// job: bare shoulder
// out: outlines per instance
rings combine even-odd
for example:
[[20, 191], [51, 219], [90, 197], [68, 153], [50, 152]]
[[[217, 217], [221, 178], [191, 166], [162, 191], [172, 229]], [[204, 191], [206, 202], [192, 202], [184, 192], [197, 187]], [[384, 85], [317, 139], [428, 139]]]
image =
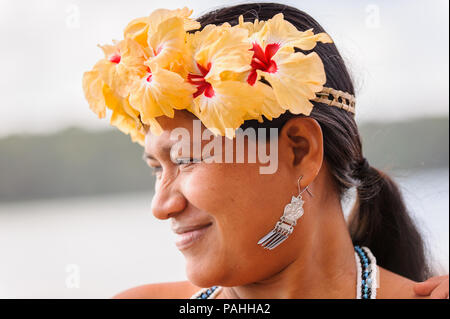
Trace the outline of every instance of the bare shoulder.
[[380, 276], [380, 280], [377, 298], [382, 299], [422, 299], [425, 297], [421, 297], [415, 294], [414, 289], [415, 282], [407, 278], [392, 272], [379, 266]]
[[201, 288], [194, 285], [188, 281], [179, 281], [177, 282], [168, 282], [164, 283], [148, 284], [135, 287], [128, 289], [113, 296], [114, 299], [185, 299], [189, 298], [196, 292], [201, 289]]

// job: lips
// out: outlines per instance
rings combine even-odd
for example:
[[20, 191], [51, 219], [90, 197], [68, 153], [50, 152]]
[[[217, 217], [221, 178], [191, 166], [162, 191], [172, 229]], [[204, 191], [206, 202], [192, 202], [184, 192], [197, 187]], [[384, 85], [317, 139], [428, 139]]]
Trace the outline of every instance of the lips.
[[213, 224], [208, 222], [208, 224], [189, 226], [182, 227], [178, 227], [173, 229], [176, 234], [177, 234], [175, 242], [176, 245], [179, 250], [183, 250], [189, 248], [200, 240], [205, 234], [209, 228]]

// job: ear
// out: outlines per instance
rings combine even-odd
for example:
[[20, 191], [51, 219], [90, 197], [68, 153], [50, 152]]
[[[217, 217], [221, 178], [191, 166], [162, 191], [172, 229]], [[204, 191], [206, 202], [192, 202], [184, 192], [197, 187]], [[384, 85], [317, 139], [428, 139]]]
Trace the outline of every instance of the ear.
[[301, 183], [302, 187], [309, 185], [315, 179], [319, 172], [323, 161], [323, 136], [321, 128], [318, 122], [314, 119], [310, 117], [294, 117], [287, 121], [280, 133], [279, 141], [282, 145], [281, 150], [283, 158], [287, 161], [287, 164], [292, 171], [293, 176], [297, 179], [302, 175]]

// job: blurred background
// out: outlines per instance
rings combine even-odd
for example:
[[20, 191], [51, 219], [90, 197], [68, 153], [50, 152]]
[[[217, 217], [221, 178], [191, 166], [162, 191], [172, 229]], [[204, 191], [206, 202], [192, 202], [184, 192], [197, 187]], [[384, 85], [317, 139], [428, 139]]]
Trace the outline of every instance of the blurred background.
[[[162, 6], [171, 9], [189, 6], [196, 16], [215, 8], [244, 1], [207, 0], [173, 1], [88, 1], [48, 0], [23, 1], [1, 0], [0, 5], [0, 33], [2, 40], [0, 55], [0, 231], [0, 298], [108, 298], [122, 290], [141, 284], [166, 281], [185, 280], [183, 257], [175, 247], [168, 222], [157, 221], [149, 212], [153, 191], [153, 178], [141, 158], [142, 148], [120, 133], [110, 128], [107, 119], [99, 120], [89, 109], [81, 88], [81, 76], [103, 55], [97, 44], [105, 44], [122, 37], [122, 30], [131, 19], [143, 16]], [[448, 0], [426, 0], [369, 1], [363, 0], [325, 1], [282, 1], [305, 11], [319, 21], [333, 38], [348, 64], [357, 88], [357, 119], [363, 138], [364, 154], [372, 165], [389, 173], [400, 185], [410, 210], [426, 239], [432, 264], [437, 274], [449, 273], [449, 31]], [[347, 213], [354, 198], [350, 196], [342, 205]]]

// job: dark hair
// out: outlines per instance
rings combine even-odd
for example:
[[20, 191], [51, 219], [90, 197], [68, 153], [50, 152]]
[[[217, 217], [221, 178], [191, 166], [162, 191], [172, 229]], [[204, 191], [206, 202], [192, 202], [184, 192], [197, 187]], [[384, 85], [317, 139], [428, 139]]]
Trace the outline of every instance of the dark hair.
[[[379, 265], [391, 271], [416, 281], [422, 281], [429, 276], [429, 270], [426, 262], [424, 242], [407, 211], [402, 195], [396, 183], [383, 172], [369, 165], [362, 153], [362, 144], [354, 116], [348, 111], [314, 102], [314, 108], [309, 116], [317, 120], [323, 132], [324, 148], [324, 155], [341, 197], [350, 187], [357, 187], [358, 203], [349, 218], [349, 228], [353, 244], [369, 247], [376, 257]], [[247, 3], [218, 9], [205, 14], [196, 20], [204, 27], [209, 24], [221, 24], [227, 22], [231, 25], [238, 25], [238, 19], [241, 14], [246, 22], [252, 22], [256, 19], [267, 20], [279, 13], [283, 13], [285, 19], [294, 25], [298, 30], [303, 31], [313, 28], [314, 33], [325, 32], [318, 22], [304, 12], [290, 6], [273, 3]], [[327, 81], [325, 86], [353, 94], [354, 90], [353, 83], [342, 58], [335, 45], [318, 43], [314, 50], [321, 58], [324, 64]], [[276, 127], [280, 130], [290, 118], [297, 116], [287, 112], [269, 122], [266, 118], [262, 124], [255, 120], [245, 121], [241, 128]]]

